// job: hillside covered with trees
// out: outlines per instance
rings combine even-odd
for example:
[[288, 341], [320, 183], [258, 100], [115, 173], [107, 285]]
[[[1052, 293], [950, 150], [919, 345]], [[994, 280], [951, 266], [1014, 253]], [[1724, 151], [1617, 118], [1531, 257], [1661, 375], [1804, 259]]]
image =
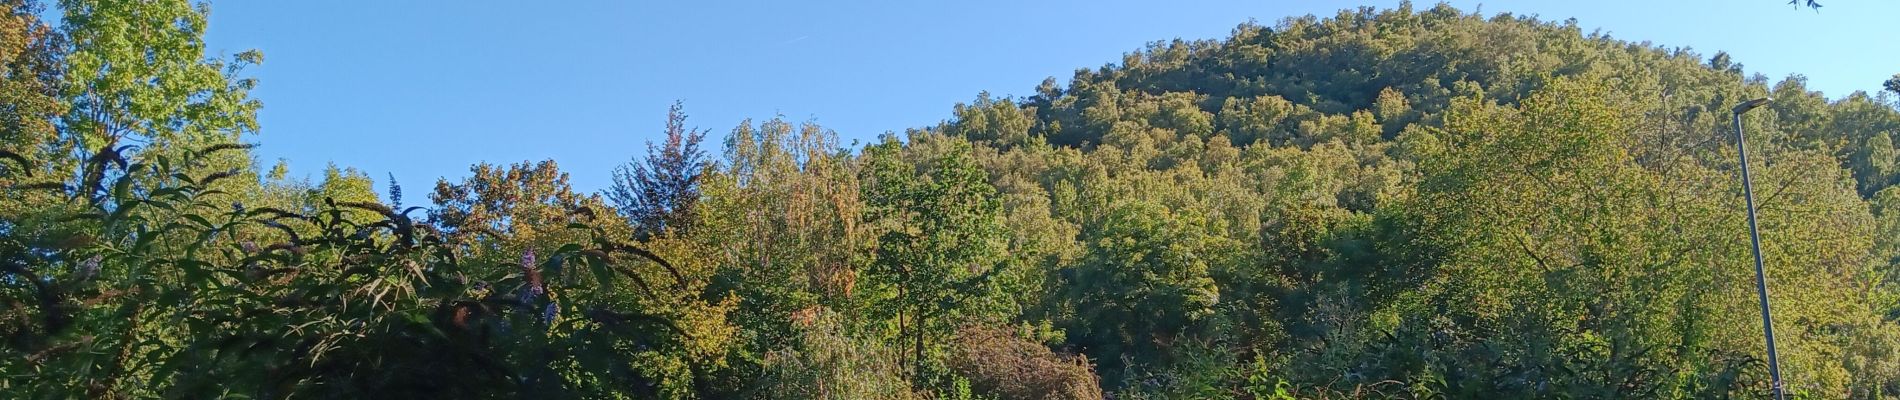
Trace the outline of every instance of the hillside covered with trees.
[[1766, 95], [1776, 102], [1745, 117], [1784, 380], [1798, 398], [1900, 398], [1900, 179], [1900, 74], [1881, 91], [1828, 99], [1796, 77], [1748, 76], [1738, 60], [1585, 31], [1574, 22], [1470, 13], [1445, 6], [1360, 9], [1236, 27], [1227, 39], [1156, 42], [1103, 66], [1044, 81], [1025, 98], [978, 94], [939, 123], [849, 146], [824, 127], [776, 117], [709, 133], [674, 106], [662, 140], [635, 150], [604, 193], [576, 192], [555, 160], [480, 165], [419, 192], [339, 166], [310, 181], [255, 160], [250, 148], [268, 142], [244, 67], [264, 61], [257, 51], [211, 58], [203, 41], [207, 9], [181, 0], [60, 0], [52, 13], [30, 0], [0, 0], [0, 5], [0, 398], [687, 398], [888, 399], [1760, 398], [1770, 391], [1729, 107]]

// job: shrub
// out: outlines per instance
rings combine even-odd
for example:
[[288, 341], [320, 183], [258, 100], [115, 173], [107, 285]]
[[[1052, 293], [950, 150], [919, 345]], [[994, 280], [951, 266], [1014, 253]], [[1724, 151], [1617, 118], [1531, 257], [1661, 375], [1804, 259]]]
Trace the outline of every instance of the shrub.
[[895, 350], [882, 343], [851, 335], [842, 328], [837, 316], [822, 312], [802, 323], [799, 342], [795, 348], [780, 349], [766, 354], [763, 376], [754, 397], [762, 399], [789, 399], [908, 400], [919, 398], [911, 390], [909, 382], [903, 378], [903, 367]]
[[1005, 399], [1099, 399], [1103, 397], [1098, 381], [1086, 356], [1057, 353], [1008, 329], [990, 326], [968, 325], [960, 329], [948, 362], [952, 370], [970, 380], [972, 386], [977, 392]]

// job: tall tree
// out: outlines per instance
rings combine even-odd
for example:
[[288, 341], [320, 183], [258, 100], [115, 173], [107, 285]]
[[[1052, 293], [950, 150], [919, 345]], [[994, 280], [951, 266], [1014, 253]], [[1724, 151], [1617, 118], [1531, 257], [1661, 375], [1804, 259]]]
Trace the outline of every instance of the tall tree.
[[[58, 85], [61, 78], [60, 34], [39, 20], [37, 4], [26, 0], [0, 0], [0, 99], [4, 99], [4, 106], [0, 106], [0, 152], [0, 186], [11, 186], [17, 182], [30, 182], [29, 177], [35, 175], [57, 175], [58, 167], [65, 164], [62, 152], [54, 148], [58, 135], [54, 123], [64, 107], [58, 96]], [[24, 192], [19, 196], [8, 196], [0, 204], [0, 230], [18, 219], [21, 207], [36, 203], [44, 204], [44, 199], [29, 199]]]
[[[608, 211], [598, 197], [574, 192], [568, 182], [568, 176], [552, 159], [538, 162], [525, 162], [503, 166], [481, 163], [470, 168], [471, 176], [457, 182], [440, 179], [430, 197], [435, 206], [430, 215], [432, 220], [451, 232], [468, 235], [504, 257], [530, 250], [549, 251], [558, 243], [572, 243], [586, 240], [587, 231], [567, 228], [570, 223], [588, 222], [597, 218], [590, 213]], [[367, 189], [367, 178], [361, 178], [361, 186]]]
[[875, 287], [873, 313], [887, 322], [895, 340], [906, 348], [902, 353], [918, 383], [926, 384], [943, 371], [940, 352], [958, 323], [993, 320], [1006, 315], [1007, 297], [998, 290], [997, 278], [1003, 275], [1004, 239], [1000, 215], [1001, 204], [980, 166], [974, 161], [970, 144], [960, 139], [940, 154], [920, 153], [917, 161], [904, 160], [905, 147], [895, 137], [886, 136], [883, 142], [866, 149], [862, 176], [869, 222], [881, 227], [875, 264], [866, 274], [868, 283]]
[[[0, 98], [4, 98], [6, 106], [0, 108], [0, 142], [6, 145], [6, 149], [22, 157], [37, 156], [41, 146], [52, 144], [55, 133], [53, 121], [64, 106], [58, 101], [57, 81], [61, 78], [60, 35], [38, 19], [39, 8], [36, 3], [26, 0], [0, 0]], [[26, 166], [7, 163], [3, 168], [19, 172]]]
[[606, 194], [618, 212], [634, 224], [637, 237], [646, 238], [666, 232], [685, 233], [694, 218], [694, 206], [699, 199], [702, 173], [706, 165], [704, 153], [698, 148], [706, 132], [685, 127], [686, 116], [681, 103], [677, 102], [668, 109], [664, 143], [657, 146], [649, 140], [644, 160], [634, 160], [617, 168], [613, 173], [613, 182]]
[[[0, 198], [0, 305], [0, 336], [7, 339], [0, 347], [0, 357], [11, 357], [15, 354], [29, 354], [49, 348], [50, 337], [66, 327], [67, 319], [59, 311], [46, 306], [58, 304], [61, 290], [47, 283], [56, 271], [35, 255], [43, 252], [27, 248], [32, 236], [22, 233], [34, 230], [27, 218], [44, 210], [48, 204], [56, 204], [60, 194], [19, 189], [26, 184], [44, 180], [50, 170], [47, 166], [63, 158], [47, 147], [55, 141], [54, 120], [61, 107], [55, 92], [58, 76], [57, 33], [37, 19], [37, 11], [32, 3], [19, 0], [0, 1], [0, 99], [0, 163], [0, 189], [8, 193]], [[15, 373], [19, 370], [0, 367], [0, 374]], [[40, 309], [31, 308], [28, 304], [41, 305]]]
[[1231, 253], [1216, 250], [1211, 238], [1156, 204], [1136, 201], [1118, 204], [1103, 212], [1101, 224], [1087, 234], [1088, 253], [1070, 275], [1068, 298], [1075, 303], [1077, 318], [1070, 331], [1072, 339], [1106, 364], [1111, 381], [1126, 377], [1119, 372], [1130, 362], [1164, 364], [1172, 359], [1169, 350], [1201, 337], [1221, 300], [1221, 292], [1209, 274], [1213, 260]]
[[104, 146], [137, 145], [149, 149], [234, 142], [257, 129], [255, 113], [260, 103], [247, 95], [257, 81], [236, 76], [243, 67], [263, 61], [258, 51], [239, 52], [229, 61], [206, 56], [204, 37], [209, 6], [182, 0], [126, 1], [106, 0], [60, 0], [59, 7], [65, 14], [62, 31], [71, 45], [62, 93], [71, 106], [60, 124], [80, 150], [97, 151]]

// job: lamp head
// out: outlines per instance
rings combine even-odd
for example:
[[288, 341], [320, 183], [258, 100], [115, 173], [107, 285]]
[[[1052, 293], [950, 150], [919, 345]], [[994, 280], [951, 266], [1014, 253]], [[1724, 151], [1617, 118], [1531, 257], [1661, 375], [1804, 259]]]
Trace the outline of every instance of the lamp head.
[[1746, 101], [1735, 106], [1732, 110], [1733, 113], [1739, 115], [1772, 102], [1772, 98], [1766, 97]]

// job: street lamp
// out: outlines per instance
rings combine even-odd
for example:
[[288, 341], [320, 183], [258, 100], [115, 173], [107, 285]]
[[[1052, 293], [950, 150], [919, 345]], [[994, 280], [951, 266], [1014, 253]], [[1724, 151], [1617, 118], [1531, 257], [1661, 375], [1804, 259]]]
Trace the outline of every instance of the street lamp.
[[1767, 345], [1768, 363], [1774, 398], [1785, 399], [1783, 382], [1780, 376], [1768, 295], [1754, 204], [1741, 115], [1773, 101], [1765, 97], [1742, 102], [1731, 109], [1736, 133], [1736, 142], [1741, 165], [1741, 173], [1746, 205], [1746, 209], [1755, 264], [1756, 280], [1763, 323], [1763, 329]]

